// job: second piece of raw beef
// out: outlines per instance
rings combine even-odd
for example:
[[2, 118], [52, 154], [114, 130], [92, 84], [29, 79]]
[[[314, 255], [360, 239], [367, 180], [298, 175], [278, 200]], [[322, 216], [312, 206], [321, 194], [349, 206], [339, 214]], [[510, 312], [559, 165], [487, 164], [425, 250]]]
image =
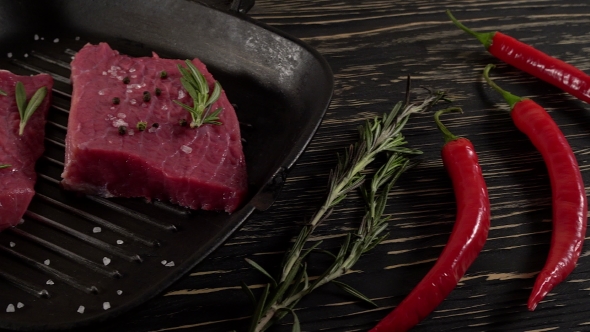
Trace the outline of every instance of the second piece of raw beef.
[[[0, 95], [0, 140], [0, 165], [4, 165], [0, 170], [0, 231], [19, 223], [34, 195], [34, 187], [36, 180], [35, 164], [37, 160], [44, 152], [44, 139], [46, 118], [50, 103], [51, 90], [53, 85], [53, 80], [47, 73], [34, 76], [20, 76], [4, 70], [0, 70], [0, 90], [4, 91], [7, 95]], [[19, 135], [20, 118], [15, 95], [15, 87], [18, 82], [22, 82], [28, 102], [36, 91], [43, 87], [47, 87], [47, 95], [39, 106], [26, 123], [23, 133]]]

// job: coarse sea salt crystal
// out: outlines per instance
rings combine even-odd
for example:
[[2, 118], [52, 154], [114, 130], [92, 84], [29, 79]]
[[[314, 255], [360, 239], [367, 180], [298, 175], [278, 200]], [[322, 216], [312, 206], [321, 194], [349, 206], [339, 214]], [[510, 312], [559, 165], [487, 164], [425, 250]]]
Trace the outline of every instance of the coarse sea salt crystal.
[[137, 70], [134, 68], [130, 68], [129, 71], [131, 73], [135, 72]]
[[44, 262], [45, 265], [49, 266], [50, 264], [50, 260], [48, 259], [47, 258]]
[[111, 263], [111, 259], [110, 259], [107, 257], [103, 257], [103, 263], [106, 267], [107, 266]]
[[10, 58], [11, 58], [13, 54], [10, 52], [8, 54], [7, 52], [7, 57]]
[[121, 245], [125, 242], [122, 240], [118, 240], [115, 242], [119, 245]]
[[128, 134], [129, 136], [133, 136], [134, 134], [134, 130], [128, 130]]
[[151, 126], [148, 130], [149, 133], [153, 133], [156, 132], [157, 128], [152, 127]]
[[185, 97], [185, 94], [183, 90], [179, 90], [178, 93], [178, 99], [181, 99]]
[[9, 245], [11, 248], [16, 246], [17, 245], [13, 242], [10, 242]]
[[34, 40], [39, 40], [39, 35], [37, 34], [34, 35]]
[[12, 303], [8, 305], [6, 309], [6, 312], [9, 313], [15, 312], [15, 307]]
[[106, 310], [110, 309], [111, 307], [110, 303], [108, 302], [104, 302], [103, 305], [103, 309]]
[[172, 261], [169, 262], [164, 265], [167, 267], [174, 267], [175, 265], [176, 264]]
[[117, 290], [117, 294], [120, 295], [122, 295], [123, 291], [121, 290]]
[[102, 95], [106, 95], [105, 94], [104, 88], [103, 90], [99, 90], [98, 93], [98, 94], [102, 96]]
[[77, 311], [78, 313], [83, 314], [85, 310], [85, 307], [81, 305], [81, 307], [80, 305]]
[[121, 119], [116, 119], [118, 120], [113, 121], [112, 125], [117, 128], [121, 126], [128, 126], [128, 123]]
[[25, 306], [22, 302], [18, 302], [16, 307], [19, 309], [23, 308]]
[[166, 260], [162, 260], [161, 263], [162, 265], [166, 265], [167, 261]]
[[54, 43], [58, 43], [59, 42], [59, 38], [55, 38], [53, 41]]
[[107, 74], [106, 70], [105, 72], [104, 70], [102, 73], [103, 76], [106, 76]]
[[160, 108], [165, 111], [168, 110], [168, 106], [165, 104]]
[[101, 232], [101, 228], [99, 227], [94, 227], [92, 231], [94, 233], [99, 233]]
[[24, 56], [26, 58], [28, 58], [29, 54], [28, 56], [28, 53], [25, 53]]
[[192, 148], [188, 146], [184, 145], [183, 144], [180, 148], [184, 153], [189, 154], [192, 152]]
[[136, 99], [132, 99], [129, 101], [131, 105], [133, 105], [137, 104], [137, 100]]
[[80, 40], [80, 38], [81, 37], [77, 36], [75, 38], [76, 41]]
[[54, 285], [54, 282], [50, 279], [46, 281], [46, 284], [49, 285]]
[[119, 113], [118, 112], [117, 117], [122, 119], [126, 118], [126, 114], [124, 113]]

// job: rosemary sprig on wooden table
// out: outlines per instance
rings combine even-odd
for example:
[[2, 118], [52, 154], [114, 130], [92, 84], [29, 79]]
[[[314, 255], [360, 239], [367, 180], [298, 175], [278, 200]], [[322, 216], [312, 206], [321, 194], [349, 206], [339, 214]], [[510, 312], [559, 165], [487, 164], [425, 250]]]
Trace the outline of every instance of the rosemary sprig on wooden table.
[[[423, 111], [444, 98], [443, 92], [430, 95], [419, 104], [411, 104], [407, 101], [397, 103], [390, 113], [366, 122], [359, 130], [359, 141], [347, 149], [344, 155], [339, 156], [336, 168], [330, 172], [327, 198], [323, 204], [301, 231], [292, 247], [287, 253], [284, 261], [280, 278], [276, 280], [270, 274], [254, 261], [246, 259], [252, 266], [271, 279], [271, 283], [267, 284], [258, 300], [244, 283], [243, 288], [257, 305], [248, 331], [260, 332], [264, 331], [287, 314], [292, 313], [294, 317], [293, 331], [299, 331], [299, 322], [293, 309], [300, 299], [314, 290], [348, 272], [358, 260], [362, 254], [372, 249], [386, 237], [382, 234], [387, 226], [388, 217], [383, 217], [383, 212], [386, 204], [387, 194], [396, 180], [409, 166], [409, 156], [422, 152], [405, 147], [406, 142], [401, 131], [411, 115]], [[385, 153], [389, 154], [388, 160], [375, 174], [369, 186], [362, 191], [367, 207], [366, 213], [356, 233], [347, 236], [332, 264], [324, 273], [310, 282], [306, 269], [305, 257], [320, 246], [321, 240], [306, 248], [306, 244], [316, 227], [327, 219], [334, 207], [345, 198], [348, 193], [362, 185], [366, 178], [365, 169], [375, 160], [376, 156]], [[370, 303], [370, 300], [346, 284], [334, 282], [348, 292]]]

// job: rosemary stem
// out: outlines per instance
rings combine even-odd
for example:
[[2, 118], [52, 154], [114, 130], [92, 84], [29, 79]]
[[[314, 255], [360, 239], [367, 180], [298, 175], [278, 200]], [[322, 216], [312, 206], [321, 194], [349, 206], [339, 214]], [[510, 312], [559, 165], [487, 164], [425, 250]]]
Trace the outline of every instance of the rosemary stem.
[[[330, 173], [326, 198], [321, 206], [301, 230], [294, 243], [287, 253], [284, 261], [280, 279], [277, 283], [266, 271], [256, 264], [252, 265], [271, 278], [273, 290], [270, 294], [264, 291], [259, 300], [259, 304], [253, 316], [250, 331], [262, 332], [289, 313], [296, 315], [294, 308], [301, 299], [316, 289], [336, 279], [350, 271], [363, 254], [376, 246], [386, 236], [381, 234], [385, 230], [388, 217], [382, 217], [387, 198], [387, 194], [395, 181], [408, 167], [410, 155], [420, 152], [405, 147], [406, 143], [401, 131], [412, 114], [421, 112], [445, 97], [442, 92], [428, 96], [418, 105], [398, 103], [390, 113], [366, 122], [360, 129], [360, 140], [350, 147], [343, 156], [339, 156], [338, 166]], [[348, 193], [365, 183], [365, 169], [383, 152], [389, 152], [388, 161], [374, 175], [371, 184], [362, 191], [366, 204], [366, 212], [355, 234], [349, 234], [336, 256], [332, 265], [312, 282], [309, 281], [304, 260], [309, 253], [317, 249], [319, 242], [305, 247], [316, 227], [329, 217], [332, 210], [345, 198]], [[348, 292], [359, 297], [358, 292], [346, 285], [342, 284]], [[372, 302], [361, 294], [360, 298], [366, 301]]]

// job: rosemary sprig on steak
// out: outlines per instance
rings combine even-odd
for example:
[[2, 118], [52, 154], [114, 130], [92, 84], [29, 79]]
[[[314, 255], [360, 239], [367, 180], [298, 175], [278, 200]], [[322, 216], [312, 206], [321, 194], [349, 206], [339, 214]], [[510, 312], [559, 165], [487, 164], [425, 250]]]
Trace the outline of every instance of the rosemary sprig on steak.
[[9, 164], [0, 164], [0, 169], [8, 168], [12, 166]]
[[220, 125], [221, 123], [218, 116], [221, 111], [221, 107], [211, 112], [212, 104], [218, 99], [221, 93], [221, 85], [216, 81], [212, 92], [209, 96], [209, 87], [205, 78], [193, 64], [188, 60], [186, 60], [187, 68], [180, 65], [177, 66], [182, 75], [181, 79], [181, 83], [193, 100], [193, 106], [187, 105], [177, 100], [174, 100], [175, 103], [181, 106], [190, 113], [192, 120], [190, 124], [191, 128], [199, 127], [205, 124], [211, 124]]
[[0, 95], [5, 96], [7, 96], [7, 93], [1, 89], [0, 90]]
[[27, 103], [26, 98], [26, 92], [23, 83], [19, 81], [16, 83], [15, 90], [15, 94], [17, 106], [19, 112], [20, 118], [19, 131], [19, 135], [23, 136], [24, 129], [28, 121], [32, 115], [38, 108], [47, 94], [47, 87], [42, 87], [38, 89]]
[[[282, 265], [282, 272], [279, 279], [275, 279], [259, 265], [251, 260], [247, 260], [251, 265], [272, 280], [264, 289], [262, 294], [257, 300], [247, 286], [243, 285], [244, 289], [257, 304], [251, 323], [249, 331], [265, 331], [274, 323], [290, 313], [294, 316], [293, 331], [299, 331], [299, 323], [294, 308], [301, 299], [319, 287], [329, 282], [333, 282], [351, 294], [367, 302], [372, 303], [369, 299], [348, 285], [334, 280], [348, 272], [359, 259], [362, 254], [372, 249], [386, 237], [385, 231], [389, 217], [383, 215], [389, 191], [400, 175], [409, 168], [410, 156], [422, 152], [405, 147], [406, 142], [401, 131], [412, 114], [421, 112], [445, 97], [441, 92], [427, 97], [419, 104], [412, 104], [407, 101], [396, 104], [390, 113], [366, 122], [359, 130], [359, 141], [347, 149], [344, 155], [340, 156], [336, 168], [330, 172], [327, 199], [308, 223], [303, 227], [294, 244], [288, 251]], [[337, 254], [331, 254], [335, 261], [323, 273], [315, 278], [309, 278], [306, 268], [305, 257], [320, 246], [321, 241], [306, 245], [316, 227], [326, 220], [336, 205], [344, 199], [348, 193], [362, 185], [367, 176], [366, 168], [381, 154], [387, 155], [387, 162], [375, 173], [368, 187], [363, 188], [362, 192], [366, 205], [366, 213], [357, 231], [348, 235]]]

